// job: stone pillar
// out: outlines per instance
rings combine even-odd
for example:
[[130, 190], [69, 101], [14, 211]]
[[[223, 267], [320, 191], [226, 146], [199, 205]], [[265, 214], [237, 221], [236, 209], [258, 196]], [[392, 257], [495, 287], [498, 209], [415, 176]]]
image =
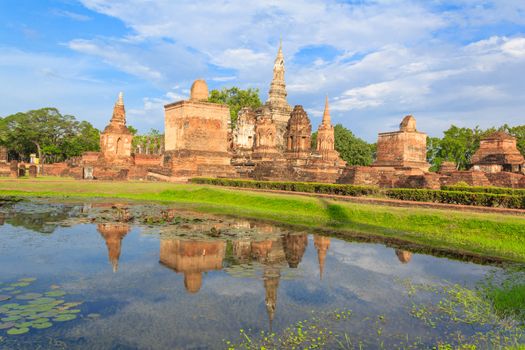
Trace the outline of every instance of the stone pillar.
[[36, 165], [35, 164], [31, 164], [29, 167], [29, 172], [28, 170], [29, 177], [35, 178], [37, 177], [38, 169]]
[[17, 178], [19, 176], [18, 169], [18, 162], [16, 160], [12, 160], [10, 164], [10, 177]]

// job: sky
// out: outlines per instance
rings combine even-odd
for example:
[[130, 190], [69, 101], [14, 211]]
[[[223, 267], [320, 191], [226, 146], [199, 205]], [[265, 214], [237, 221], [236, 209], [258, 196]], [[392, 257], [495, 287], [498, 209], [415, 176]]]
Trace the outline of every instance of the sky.
[[525, 0], [398, 1], [394, 0], [292, 0], [239, 1], [185, 0], [0, 0], [0, 116], [45, 107], [56, 107], [64, 114], [71, 114], [102, 129], [108, 122], [119, 91], [123, 91], [128, 123], [143, 132], [164, 127], [163, 104], [187, 98], [192, 81], [201, 78], [207, 81], [210, 89], [227, 87], [258, 88], [262, 102], [267, 100], [274, 58], [281, 38], [285, 57], [287, 90], [289, 105], [303, 104], [316, 130], [321, 120], [325, 97], [329, 98], [333, 122], [342, 124], [367, 141], [375, 142], [377, 133], [396, 130], [402, 118], [409, 113], [415, 116], [419, 130], [438, 137], [452, 124], [465, 127], [525, 124]]

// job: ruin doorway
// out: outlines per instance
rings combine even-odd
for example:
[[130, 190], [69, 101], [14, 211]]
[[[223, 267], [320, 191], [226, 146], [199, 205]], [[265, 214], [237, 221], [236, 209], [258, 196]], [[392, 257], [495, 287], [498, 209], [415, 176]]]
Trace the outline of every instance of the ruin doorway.
[[116, 146], [116, 154], [118, 155], [120, 154], [122, 150], [121, 151], [122, 145], [122, 139], [120, 137], [117, 139]]

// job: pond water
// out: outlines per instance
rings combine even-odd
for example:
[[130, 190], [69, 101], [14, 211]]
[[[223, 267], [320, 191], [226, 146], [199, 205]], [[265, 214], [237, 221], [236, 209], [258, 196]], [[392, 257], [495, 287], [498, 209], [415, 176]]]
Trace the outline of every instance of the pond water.
[[[469, 336], [487, 327], [483, 325], [440, 324], [432, 327], [413, 315], [414, 299], [408, 291], [407, 284], [458, 285], [472, 289], [490, 273], [499, 273], [499, 268], [419, 254], [378, 244], [352, 242], [251, 221], [191, 214], [174, 210], [147, 209], [172, 224], [145, 225], [117, 206], [103, 204], [77, 205], [21, 203], [0, 208], [0, 319], [0, 324], [14, 323], [14, 328], [28, 328], [24, 334], [8, 334], [8, 328], [0, 330], [0, 348], [13, 349], [58, 348], [77, 349], [111, 349], [226, 348], [225, 340], [246, 340], [238, 334], [241, 329], [254, 340], [262, 331], [279, 333], [299, 321], [319, 318], [322, 324], [334, 319], [334, 310], [351, 310], [351, 318], [333, 321], [334, 328], [357, 340], [350, 348], [360, 342], [367, 348], [403, 346], [430, 347], [438, 340], [458, 330]], [[417, 302], [430, 304], [438, 299], [435, 292], [417, 295]], [[37, 304], [49, 305], [41, 308], [29, 307]]]

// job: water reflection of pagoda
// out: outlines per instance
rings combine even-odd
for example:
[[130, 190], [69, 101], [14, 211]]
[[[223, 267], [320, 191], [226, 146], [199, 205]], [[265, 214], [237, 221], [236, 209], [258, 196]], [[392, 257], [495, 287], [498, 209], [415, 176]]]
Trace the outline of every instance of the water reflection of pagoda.
[[123, 238], [127, 235], [130, 230], [130, 226], [126, 224], [120, 223], [107, 223], [105, 224], [98, 224], [97, 229], [101, 235], [104, 239], [108, 250], [108, 254], [109, 260], [113, 267], [113, 271], [116, 272], [118, 269], [119, 259], [121, 252], [121, 245]]
[[160, 262], [164, 265], [174, 270], [178, 273], [184, 273], [184, 282], [186, 290], [191, 293], [195, 293], [200, 290], [202, 283], [202, 273], [209, 271], [222, 269], [222, 264], [225, 254], [226, 242], [222, 241], [201, 241], [173, 239], [171, 240], [161, 240], [160, 247]]
[[320, 279], [322, 280], [325, 263], [326, 255], [330, 245], [330, 238], [325, 236], [315, 235], [314, 236], [314, 245], [318, 253], [319, 271], [320, 275]]
[[287, 262], [290, 268], [297, 268], [301, 261], [306, 249], [308, 243], [307, 234], [286, 234], [282, 240]]
[[[176, 272], [184, 274], [184, 281], [186, 290], [191, 293], [197, 293], [202, 285], [202, 273], [204, 272], [222, 269], [224, 261], [231, 262], [235, 265], [256, 262], [262, 266], [262, 276], [265, 293], [265, 305], [271, 330], [276, 313], [278, 292], [282, 269], [288, 267], [297, 268], [303, 257], [308, 244], [308, 238], [306, 234], [297, 235], [289, 234], [282, 236], [275, 236], [259, 241], [255, 241], [249, 238], [243, 238], [231, 241], [231, 251], [226, 249], [228, 243], [223, 240], [209, 241], [201, 240], [163, 239], [160, 244], [160, 263], [172, 269]], [[327, 251], [330, 245], [330, 238], [321, 236], [315, 236], [314, 241], [318, 254], [320, 274], [323, 273]]]
[[395, 249], [395, 254], [397, 255], [398, 259], [402, 264], [406, 264], [410, 262], [412, 258], [412, 253], [410, 252], [405, 250]]

